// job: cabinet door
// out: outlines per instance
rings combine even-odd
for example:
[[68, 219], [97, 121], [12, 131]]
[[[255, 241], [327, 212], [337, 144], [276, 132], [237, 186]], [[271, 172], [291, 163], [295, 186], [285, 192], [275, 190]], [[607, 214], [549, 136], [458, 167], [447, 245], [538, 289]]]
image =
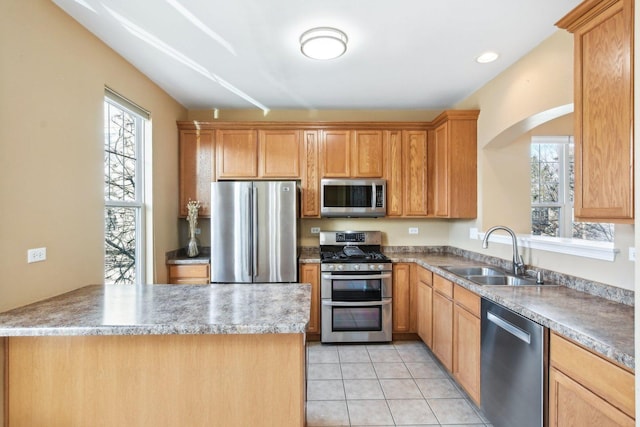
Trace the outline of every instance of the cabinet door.
[[453, 357], [453, 345], [452, 341], [453, 335], [453, 301], [438, 292], [433, 292], [433, 344], [432, 351], [438, 358], [443, 365], [450, 371], [452, 371]]
[[579, 426], [584, 427], [631, 427], [635, 425], [635, 421], [612, 405], [553, 367], [549, 371], [549, 427]]
[[252, 130], [217, 130], [216, 135], [217, 161], [217, 178], [254, 178], [258, 176], [258, 149], [256, 131]]
[[574, 33], [574, 80], [575, 130], [574, 134], [575, 150], [575, 197], [574, 206], [576, 219], [591, 221], [631, 222], [634, 217], [633, 162], [633, 77], [634, 73], [633, 34], [634, 0], [620, 0], [604, 2], [585, 2], [558, 22], [558, 26]]
[[167, 266], [168, 273], [167, 275], [169, 284], [201, 284], [206, 285], [210, 284], [210, 264], [196, 264], [190, 265], [171, 264]]
[[434, 175], [435, 182], [433, 183], [434, 195], [434, 206], [433, 210], [436, 216], [445, 217], [449, 215], [448, 204], [449, 193], [448, 184], [448, 155], [447, 150], [448, 130], [449, 124], [446, 122], [435, 129], [435, 140], [433, 145], [434, 153], [433, 152], [435, 170]]
[[433, 291], [431, 286], [422, 281], [418, 281], [417, 286], [417, 293], [416, 291], [417, 299], [416, 305], [417, 313], [417, 333], [424, 343], [431, 349], [433, 345], [432, 324], [432, 299]]
[[319, 185], [320, 181], [319, 166], [318, 132], [316, 131], [307, 130], [303, 132], [303, 152], [302, 189], [302, 193], [301, 197], [302, 201], [301, 213], [302, 217], [318, 217], [320, 214], [320, 200]]
[[385, 131], [384, 137], [385, 159], [386, 194], [387, 216], [403, 216], [403, 170], [402, 131]]
[[260, 130], [258, 135], [259, 147], [259, 176], [266, 178], [290, 178], [295, 179], [300, 177], [300, 138], [301, 132], [297, 130]]
[[393, 281], [392, 302], [393, 332], [410, 332], [411, 328], [410, 295], [410, 265], [407, 263], [397, 263], [393, 265]]
[[426, 131], [403, 131], [403, 153], [404, 161], [403, 165], [404, 195], [404, 216], [427, 216], [427, 135]]
[[481, 327], [479, 318], [469, 312], [455, 303], [453, 315], [453, 375], [458, 382], [467, 392], [476, 404], [480, 405], [480, 344], [481, 346], [480, 335]]
[[310, 318], [307, 332], [317, 334], [321, 333], [320, 312], [320, 264], [300, 264], [300, 283], [311, 283], [311, 299]]
[[351, 131], [345, 130], [322, 130], [321, 150], [322, 166], [322, 177], [327, 178], [346, 178], [350, 177], [350, 172]]
[[370, 130], [358, 130], [353, 133], [353, 137], [351, 153], [351, 176], [354, 178], [381, 178], [383, 175], [383, 140], [382, 131]]
[[210, 217], [210, 203], [211, 183], [214, 179], [214, 169], [213, 165], [214, 153], [214, 144], [213, 131], [207, 130], [181, 130], [179, 144], [179, 192], [180, 216], [187, 216], [187, 204], [189, 200], [198, 200], [202, 203], [198, 216], [205, 217]]

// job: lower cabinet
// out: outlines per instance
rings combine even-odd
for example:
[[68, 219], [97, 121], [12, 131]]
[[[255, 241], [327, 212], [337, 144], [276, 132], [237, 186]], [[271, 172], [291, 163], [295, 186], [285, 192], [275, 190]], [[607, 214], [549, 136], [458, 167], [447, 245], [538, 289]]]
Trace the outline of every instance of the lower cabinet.
[[307, 328], [307, 333], [314, 334], [320, 334], [321, 330], [320, 315], [320, 264], [310, 263], [303, 264], [300, 264], [299, 271], [299, 283], [311, 283], [311, 298], [310, 317], [309, 324]]
[[480, 405], [480, 375], [481, 363], [480, 359], [481, 349], [480, 297], [472, 292], [458, 285], [454, 285], [453, 333], [453, 376], [469, 395], [476, 404]]
[[431, 348], [433, 343], [433, 335], [432, 330], [433, 324], [432, 303], [433, 305], [432, 272], [418, 265], [416, 269], [417, 275], [416, 293], [417, 329], [417, 334], [426, 345]]
[[407, 263], [393, 263], [393, 272], [392, 307], [393, 326], [392, 329], [394, 333], [407, 333], [412, 332], [411, 311], [411, 264]]
[[635, 426], [634, 374], [619, 366], [581, 347], [556, 333], [552, 333], [550, 346], [549, 395], [549, 427], [577, 426], [586, 427]]
[[453, 283], [446, 279], [438, 275], [433, 275], [433, 327], [432, 331], [433, 335], [433, 340], [432, 351], [444, 366], [451, 372], [453, 367]]
[[169, 284], [199, 284], [206, 285], [210, 284], [210, 264], [167, 264], [167, 276]]

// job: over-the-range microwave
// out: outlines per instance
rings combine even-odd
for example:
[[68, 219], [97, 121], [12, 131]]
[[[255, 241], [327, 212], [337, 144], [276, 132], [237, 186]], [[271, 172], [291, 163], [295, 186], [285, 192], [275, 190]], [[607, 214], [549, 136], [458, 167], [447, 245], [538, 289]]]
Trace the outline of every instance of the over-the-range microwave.
[[321, 216], [326, 217], [381, 217], [386, 215], [386, 181], [382, 179], [321, 179], [320, 195], [321, 201]]

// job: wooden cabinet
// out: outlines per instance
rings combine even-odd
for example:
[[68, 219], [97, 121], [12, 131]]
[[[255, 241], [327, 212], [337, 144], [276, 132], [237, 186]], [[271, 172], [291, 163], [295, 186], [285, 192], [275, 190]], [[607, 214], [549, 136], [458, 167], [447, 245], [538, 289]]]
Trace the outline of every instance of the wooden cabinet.
[[553, 427], [576, 426], [592, 427], [615, 426], [635, 426], [635, 396], [634, 391], [635, 379], [632, 373], [608, 360], [603, 358], [557, 334], [552, 332], [550, 346], [549, 399], [549, 425]]
[[574, 207], [576, 219], [587, 221], [632, 222], [634, 215], [633, 117], [634, 113], [633, 92], [634, 58], [633, 51], [634, 19], [634, 0], [586, 0], [555, 25], [574, 33], [574, 88], [575, 196]]
[[181, 130], [179, 136], [179, 192], [180, 216], [187, 217], [187, 203], [191, 200], [200, 200], [201, 206], [198, 216], [205, 217], [210, 217], [210, 202], [211, 184], [214, 174], [214, 139], [212, 130]]
[[381, 178], [383, 174], [383, 132], [379, 130], [322, 130], [321, 148], [322, 168], [322, 178]]
[[393, 263], [393, 270], [392, 312], [393, 322], [393, 332], [396, 333], [412, 332], [411, 327], [411, 268], [409, 263]]
[[306, 130], [303, 133], [302, 154], [301, 193], [301, 217], [320, 217], [320, 202], [319, 183], [320, 185], [319, 160], [318, 131]]
[[240, 179], [259, 178], [296, 179], [300, 177], [300, 161], [301, 151], [300, 147], [301, 131], [295, 130], [261, 129], [257, 131], [253, 129], [229, 130], [223, 129], [216, 132], [217, 157], [217, 175], [219, 179]]
[[385, 155], [386, 159], [385, 176], [387, 183], [387, 216], [414, 217], [426, 217], [428, 213], [427, 208], [427, 179], [428, 175], [427, 160], [427, 131], [417, 130], [398, 131], [385, 131]]
[[433, 138], [429, 142], [429, 166], [434, 168], [431, 175], [433, 179], [429, 182], [429, 193], [434, 205], [428, 208], [431, 216], [447, 218], [475, 218], [477, 214], [477, 123], [478, 111], [474, 110], [462, 111], [446, 111], [435, 120], [437, 126], [432, 134]]
[[448, 371], [452, 371], [453, 365], [453, 283], [446, 279], [438, 275], [433, 275], [433, 342], [432, 351]]
[[167, 264], [167, 276], [169, 284], [199, 284], [206, 285], [210, 284], [210, 264]]
[[432, 272], [422, 267], [416, 266], [417, 279], [416, 290], [417, 334], [426, 345], [431, 348], [433, 344], [432, 333], [433, 324], [432, 303], [433, 299], [432, 280]]
[[320, 334], [321, 330], [320, 315], [320, 264], [300, 264], [299, 273], [299, 279], [300, 283], [311, 283], [311, 303], [309, 324], [307, 328], [307, 333], [314, 334]]
[[480, 297], [472, 292], [456, 284], [454, 290], [453, 331], [453, 367], [452, 372], [455, 379], [465, 390], [476, 404], [480, 405], [480, 376], [481, 362], [480, 358], [481, 344], [480, 303]]

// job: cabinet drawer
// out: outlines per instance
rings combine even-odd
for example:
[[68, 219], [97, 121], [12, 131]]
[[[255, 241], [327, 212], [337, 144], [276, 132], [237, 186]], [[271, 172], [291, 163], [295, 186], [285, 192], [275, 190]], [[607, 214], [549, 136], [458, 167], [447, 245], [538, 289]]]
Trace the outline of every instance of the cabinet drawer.
[[480, 316], [480, 297], [474, 293], [456, 284], [454, 286], [454, 301], [459, 305], [465, 308], [472, 314], [479, 318]]
[[438, 292], [450, 298], [453, 298], [453, 283], [445, 278], [438, 275], [434, 275], [433, 280], [433, 288]]
[[425, 268], [418, 266], [417, 269], [417, 277], [419, 282], [422, 282], [430, 286], [432, 286], [433, 280], [433, 275], [431, 271]]
[[635, 417], [634, 388], [634, 375], [624, 369], [554, 333], [551, 334], [550, 355], [551, 365], [564, 373], [591, 391], [632, 417]]
[[200, 278], [172, 278], [170, 284], [176, 284], [181, 285], [179, 284], [194, 285], [207, 285], [211, 284], [209, 279], [207, 277], [206, 279]]
[[192, 278], [209, 279], [209, 264], [193, 264], [191, 265], [169, 265], [169, 278], [173, 279]]

